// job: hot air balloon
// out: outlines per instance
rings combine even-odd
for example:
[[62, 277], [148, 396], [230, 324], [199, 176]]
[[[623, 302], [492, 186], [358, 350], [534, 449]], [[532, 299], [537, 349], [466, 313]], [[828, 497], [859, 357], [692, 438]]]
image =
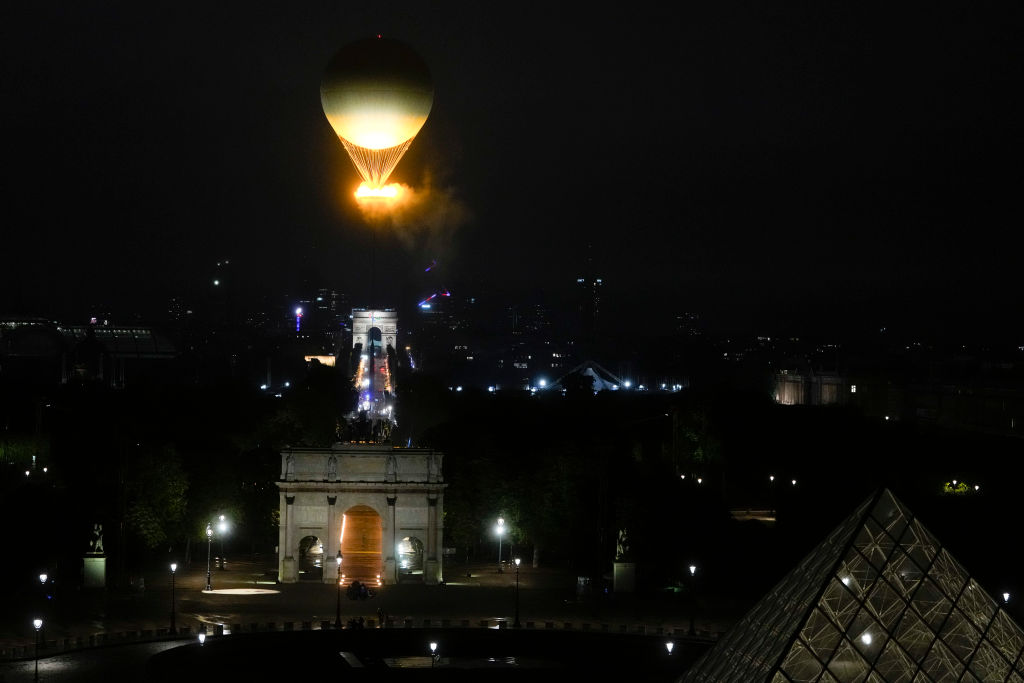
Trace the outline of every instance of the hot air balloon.
[[388, 178], [426, 121], [433, 102], [433, 86], [429, 69], [420, 57], [407, 45], [398, 41], [378, 37], [352, 43], [340, 49], [328, 63], [321, 85], [321, 99], [324, 112], [359, 173], [371, 190], [378, 190], [384, 186]]

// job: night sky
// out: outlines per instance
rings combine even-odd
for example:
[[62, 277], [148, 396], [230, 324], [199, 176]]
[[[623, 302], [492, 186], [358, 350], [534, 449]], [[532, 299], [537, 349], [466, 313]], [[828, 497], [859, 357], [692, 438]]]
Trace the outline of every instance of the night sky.
[[[101, 301], [120, 311], [160, 311], [168, 295], [203, 292], [217, 260], [231, 258], [241, 293], [299, 293], [306, 282], [347, 291], [357, 304], [370, 296], [370, 250], [376, 248], [375, 303], [403, 303], [434, 286], [510, 300], [534, 300], [570, 291], [590, 252], [610, 296], [649, 309], [694, 310], [731, 324], [872, 325], [912, 320], [940, 330], [1021, 331], [1021, 237], [1022, 8], [1018, 3], [941, 3], [912, 10], [899, 3], [678, 3], [621, 3], [610, 9], [542, 3], [294, 3], [268, 10], [263, 3], [46, 2], [2, 10], [3, 239], [0, 243], [0, 314], [84, 314], [84, 307]], [[421, 191], [423, 210], [374, 236], [350, 196], [359, 179], [321, 111], [318, 86], [325, 64], [340, 45], [379, 33], [412, 44], [432, 69], [436, 94], [430, 118], [392, 178]], [[421, 272], [435, 258], [440, 266], [428, 282]]]

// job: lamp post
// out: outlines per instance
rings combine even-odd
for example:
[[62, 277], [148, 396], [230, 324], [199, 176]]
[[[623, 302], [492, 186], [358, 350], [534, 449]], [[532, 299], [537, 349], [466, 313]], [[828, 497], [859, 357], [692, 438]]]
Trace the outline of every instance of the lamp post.
[[696, 605], [696, 595], [695, 574], [697, 569], [696, 565], [691, 565], [688, 567], [690, 575], [690, 591], [691, 605], [690, 614], [688, 635], [692, 637], [695, 636], [695, 622], [694, 624]]
[[38, 670], [38, 666], [40, 643], [40, 633], [43, 623], [42, 619], [37, 618], [33, 620], [33, 624], [36, 633], [35, 644], [35, 669], [34, 680], [39, 681]]
[[437, 656], [436, 652], [437, 648], [437, 642], [433, 641], [429, 643], [429, 647], [431, 652], [431, 663], [432, 669], [437, 661]]
[[499, 517], [497, 520], [496, 533], [499, 539], [498, 556], [498, 573], [503, 573], [502, 564], [502, 552], [501, 548], [502, 544], [502, 536], [505, 530], [503, 518]]
[[341, 628], [341, 616], [340, 612], [341, 598], [340, 599], [341, 591], [340, 592], [341, 584], [341, 574], [340, 569], [342, 564], [343, 556], [340, 550], [339, 550], [336, 557], [337, 568], [336, 585], [337, 600], [336, 601], [336, 613], [335, 628]]
[[171, 581], [171, 611], [170, 634], [176, 634], [176, 616], [175, 593], [175, 576], [177, 565], [176, 563], [170, 563]]
[[205, 591], [212, 591], [211, 578], [211, 566], [210, 562], [211, 556], [211, 549], [213, 532], [212, 525], [208, 522], [206, 529], [206, 534], [208, 541], [208, 546], [207, 579]]
[[517, 557], [514, 560], [516, 571], [516, 580], [515, 603], [515, 613], [514, 628], [521, 628], [520, 617], [519, 586], [519, 571], [521, 558]]

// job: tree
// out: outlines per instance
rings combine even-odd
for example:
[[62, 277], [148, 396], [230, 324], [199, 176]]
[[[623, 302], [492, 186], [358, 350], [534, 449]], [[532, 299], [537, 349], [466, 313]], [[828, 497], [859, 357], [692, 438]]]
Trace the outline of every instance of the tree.
[[146, 449], [134, 455], [125, 464], [126, 520], [130, 529], [135, 532], [147, 548], [151, 549], [180, 537], [187, 503], [188, 480], [176, 451], [171, 446], [164, 446], [154, 449]]

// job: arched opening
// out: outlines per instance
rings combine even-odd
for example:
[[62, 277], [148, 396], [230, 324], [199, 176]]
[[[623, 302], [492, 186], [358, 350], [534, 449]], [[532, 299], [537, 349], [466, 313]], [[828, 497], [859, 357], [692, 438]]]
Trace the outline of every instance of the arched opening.
[[343, 557], [341, 569], [343, 586], [356, 580], [374, 587], [381, 584], [382, 524], [380, 516], [374, 509], [364, 505], [358, 505], [348, 509], [343, 515], [341, 531], [341, 550]]
[[323, 544], [317, 536], [310, 535], [302, 538], [299, 543], [298, 576], [299, 580], [314, 580], [321, 581], [323, 577]]
[[415, 537], [407, 536], [398, 543], [396, 547], [398, 563], [399, 580], [422, 580], [424, 564], [424, 549], [422, 541]]

